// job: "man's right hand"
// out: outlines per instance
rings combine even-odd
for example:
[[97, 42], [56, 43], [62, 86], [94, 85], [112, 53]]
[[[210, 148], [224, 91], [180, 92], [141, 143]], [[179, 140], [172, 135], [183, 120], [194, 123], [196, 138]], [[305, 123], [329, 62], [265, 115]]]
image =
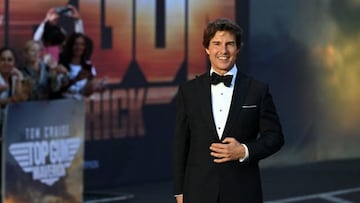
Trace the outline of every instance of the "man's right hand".
[[176, 202], [179, 203], [183, 203], [183, 195], [177, 195], [176, 198]]

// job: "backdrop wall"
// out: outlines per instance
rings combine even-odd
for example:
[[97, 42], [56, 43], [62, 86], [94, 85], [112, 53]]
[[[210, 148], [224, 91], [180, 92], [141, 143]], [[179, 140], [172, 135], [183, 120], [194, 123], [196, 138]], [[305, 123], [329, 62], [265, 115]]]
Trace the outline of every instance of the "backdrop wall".
[[208, 64], [202, 45], [202, 32], [207, 22], [218, 17], [225, 17], [236, 20], [245, 30], [245, 44], [240, 55], [239, 63], [242, 71], [269, 83], [283, 124], [286, 140], [286, 144], [283, 150], [270, 159], [264, 162], [264, 166], [299, 163], [327, 159], [357, 157], [360, 153], [354, 143], [359, 143], [359, 130], [356, 126], [356, 122], [359, 118], [360, 108], [356, 106], [360, 99], [356, 88], [359, 84], [359, 60], [355, 57], [360, 48], [357, 44], [360, 40], [358, 27], [353, 19], [359, 19], [359, 0], [347, 0], [339, 2], [335, 0], [297, 1], [275, 0], [269, 2], [257, 0], [248, 1], [240, 0], [227, 1], [219, 0], [113, 0], [92, 1], [36, 0], [31, 1], [19, 0], [0, 0], [0, 41], [17, 49], [20, 55], [23, 44], [32, 37], [33, 30], [43, 19], [48, 8], [69, 3], [78, 6], [85, 25], [85, 33], [93, 39], [95, 46], [93, 60], [99, 76], [107, 76], [110, 82], [108, 91], [101, 95], [96, 95], [87, 101], [87, 120], [85, 154], [85, 188], [108, 187], [122, 184], [171, 178], [171, 160], [172, 136], [174, 125], [174, 97], [179, 84], [207, 70]]

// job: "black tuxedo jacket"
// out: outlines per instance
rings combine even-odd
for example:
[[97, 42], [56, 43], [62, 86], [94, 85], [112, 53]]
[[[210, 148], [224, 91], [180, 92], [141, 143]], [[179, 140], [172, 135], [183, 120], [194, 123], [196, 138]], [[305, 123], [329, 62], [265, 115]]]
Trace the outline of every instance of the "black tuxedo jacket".
[[226, 137], [234, 137], [237, 141], [247, 145], [249, 152], [249, 159], [243, 162], [233, 161], [220, 164], [213, 162], [214, 157], [210, 155], [210, 144], [217, 142], [221, 142], [216, 131], [213, 117], [211, 99], [211, 87], [209, 73], [204, 74], [180, 86], [177, 95], [176, 126], [174, 140], [174, 178], [175, 194], [184, 194], [184, 203], [254, 203], [263, 202], [258, 162], [276, 152], [282, 147], [284, 140], [278, 116], [267, 85], [246, 76], [238, 71], [229, 113], [222, 139]]

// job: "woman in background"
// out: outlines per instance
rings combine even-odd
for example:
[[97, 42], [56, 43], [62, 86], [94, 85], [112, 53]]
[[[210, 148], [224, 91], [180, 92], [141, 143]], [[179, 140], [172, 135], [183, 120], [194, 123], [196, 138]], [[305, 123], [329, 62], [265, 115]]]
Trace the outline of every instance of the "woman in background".
[[35, 41], [41, 41], [44, 45], [44, 54], [47, 54], [52, 57], [52, 59], [58, 62], [60, 51], [61, 53], [61, 48], [65, 41], [69, 33], [61, 26], [59, 22], [62, 17], [68, 18], [73, 20], [74, 24], [74, 32], [80, 33], [84, 33], [84, 26], [79, 11], [74, 6], [69, 4], [64, 7], [55, 7], [51, 8], [47, 11], [45, 19], [41, 23], [37, 28], [34, 34], [33, 39]]
[[52, 93], [58, 91], [61, 87], [61, 83], [57, 79], [57, 74], [67, 74], [66, 68], [60, 65], [52, 58], [44, 58], [44, 61], [41, 57], [42, 53], [42, 46], [41, 42], [30, 40], [25, 43], [24, 50], [24, 57], [25, 61], [24, 68], [21, 70], [24, 76], [24, 78], [30, 81], [32, 87], [29, 100], [44, 100], [49, 99]]
[[104, 87], [104, 82], [96, 82], [94, 79], [96, 75], [96, 71], [94, 67], [91, 62], [91, 58], [93, 47], [92, 41], [89, 37], [84, 34], [80, 33], [74, 33], [69, 36], [63, 50], [60, 59], [60, 64], [66, 67], [69, 73], [67, 79], [66, 83], [60, 92], [63, 97], [70, 97], [81, 98], [89, 96], [95, 92], [103, 91]]
[[10, 48], [5, 47], [0, 49], [0, 104], [1, 108], [0, 117], [0, 129], [2, 126], [4, 115], [4, 110], [7, 104], [25, 101], [28, 99], [29, 88], [30, 88], [29, 84], [23, 81], [23, 75], [20, 70], [15, 67], [16, 58], [15, 51]]

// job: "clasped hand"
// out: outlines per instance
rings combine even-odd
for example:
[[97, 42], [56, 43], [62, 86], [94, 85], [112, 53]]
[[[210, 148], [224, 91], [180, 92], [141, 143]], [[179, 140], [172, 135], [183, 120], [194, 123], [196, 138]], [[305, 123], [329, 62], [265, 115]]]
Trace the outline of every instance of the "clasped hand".
[[214, 162], [218, 163], [222, 163], [235, 160], [239, 160], [245, 156], [245, 147], [234, 138], [230, 137], [226, 137], [222, 142], [223, 143], [212, 143], [210, 147], [211, 152], [210, 153], [211, 156], [215, 157]]

